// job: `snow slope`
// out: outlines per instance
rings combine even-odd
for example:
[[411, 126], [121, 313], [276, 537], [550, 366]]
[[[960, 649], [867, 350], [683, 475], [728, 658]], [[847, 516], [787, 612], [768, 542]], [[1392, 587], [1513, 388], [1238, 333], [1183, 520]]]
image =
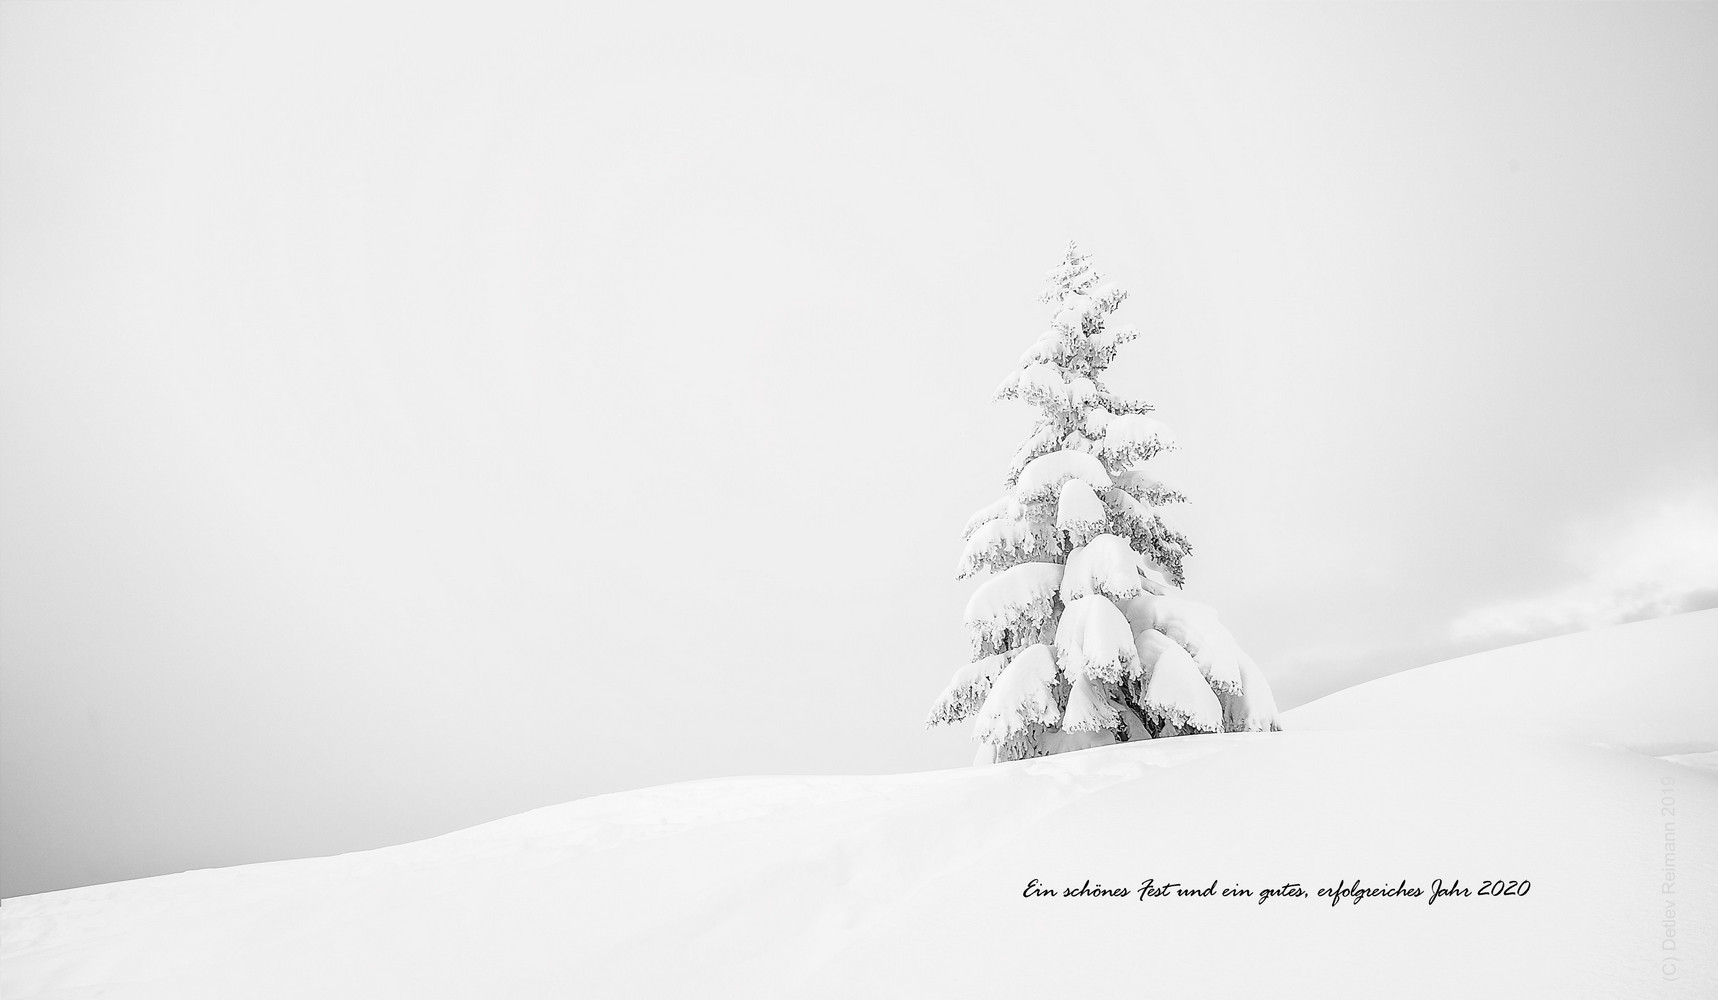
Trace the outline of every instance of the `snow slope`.
[[[759, 777], [696, 782], [578, 800], [415, 844], [349, 855], [195, 872], [5, 900], [0, 909], [0, 997], [23, 998], [864, 997], [1264, 994], [1331, 997], [1705, 997], [1718, 989], [1718, 773], [1585, 743], [1594, 731], [1577, 727], [1568, 735], [1439, 729], [1297, 731], [1199, 736], [1108, 747], [990, 767], [879, 777]], [[1049, 886], [1137, 887], [1143, 881], [1259, 888], [1298, 881], [1308, 898], [1022, 898], [1030, 879]], [[1347, 900], [1335, 905], [1309, 894], [1342, 880], [1424, 886], [1437, 877], [1477, 890], [1484, 879], [1531, 880], [1527, 896]], [[1636, 635], [1629, 647], [1654, 662], [1702, 663], [1679, 646], [1709, 634], [1676, 624]], [[1550, 670], [1548, 656], [1579, 656], [1580, 641], [1519, 647], [1519, 670]], [[1698, 678], [1632, 675], [1698, 692]], [[1655, 750], [1675, 740], [1632, 730]], [[1665, 895], [1668, 821], [1674, 883]], [[1664, 950], [1667, 903], [1676, 949]], [[1461, 698], [1429, 681], [1426, 696]]]
[[1718, 750], [1718, 608], [1563, 636], [1479, 653], [1373, 680], [1329, 695], [1283, 714], [1284, 727], [1295, 730], [1455, 728], [1554, 736], [1621, 747], [1656, 756], [1698, 754]]

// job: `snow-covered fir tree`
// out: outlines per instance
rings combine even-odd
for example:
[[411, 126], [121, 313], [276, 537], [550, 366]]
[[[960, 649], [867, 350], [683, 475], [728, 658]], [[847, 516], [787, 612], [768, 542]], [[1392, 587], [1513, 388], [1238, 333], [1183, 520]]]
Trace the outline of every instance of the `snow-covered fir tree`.
[[1053, 319], [995, 394], [999, 400], [1021, 400], [1038, 409], [1036, 424], [1008, 467], [1003, 495], [968, 520], [958, 576], [990, 574], [968, 601], [964, 618], [972, 643], [972, 662], [958, 671], [930, 713], [930, 725], [974, 717], [980, 762], [1020, 759], [1105, 743], [1187, 734], [1278, 729], [1277, 712], [1267, 681], [1210, 608], [1183, 595], [1188, 540], [1164, 519], [1162, 508], [1187, 500], [1149, 468], [1152, 458], [1175, 447], [1168, 430], [1152, 416], [1150, 404], [1116, 397], [1103, 382], [1103, 373], [1136, 331], [1108, 322], [1127, 294], [1099, 276], [1072, 243], [1041, 297]]

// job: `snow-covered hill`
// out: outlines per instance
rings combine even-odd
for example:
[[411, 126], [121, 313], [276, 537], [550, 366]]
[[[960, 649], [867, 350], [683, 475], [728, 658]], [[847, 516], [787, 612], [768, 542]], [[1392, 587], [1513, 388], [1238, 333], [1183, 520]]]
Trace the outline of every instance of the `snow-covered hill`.
[[[0, 911], [0, 994], [7, 998], [458, 997], [901, 997], [1244, 994], [1334, 997], [1701, 997], [1718, 991], [1718, 774], [1590, 741], [1693, 751], [1693, 714], [1650, 715], [1655, 699], [1687, 698], [1714, 716], [1709, 680], [1714, 614], [1539, 643], [1419, 671], [1405, 695], [1354, 690], [1347, 708], [1369, 726], [1386, 704], [1397, 722], [1446, 728], [1336, 729], [1343, 703], [1307, 705], [1301, 731], [1185, 737], [987, 767], [881, 777], [760, 777], [697, 782], [584, 799], [415, 844], [357, 854], [189, 873], [6, 900]], [[1314, 893], [1340, 882], [1425, 888], [1438, 878], [1476, 892], [1489, 880], [1529, 883], [1525, 895], [1327, 899]], [[1518, 733], [1504, 704], [1474, 731], [1466, 685], [1538, 694], [1516, 711], [1534, 732]], [[1138, 897], [1143, 880], [1194, 887], [1303, 888], [1306, 897]], [[1593, 679], [1635, 678], [1605, 689], [1613, 715], [1572, 711]], [[1031, 880], [1054, 889], [1091, 885], [1131, 890], [1128, 896], [1022, 896]]]
[[1344, 689], [1284, 714], [1284, 727], [1295, 730], [1451, 728], [1553, 736], [1632, 749], [1648, 755], [1695, 754], [1718, 750], [1718, 611], [1714, 609], [1568, 635], [1480, 653], [1399, 673]]

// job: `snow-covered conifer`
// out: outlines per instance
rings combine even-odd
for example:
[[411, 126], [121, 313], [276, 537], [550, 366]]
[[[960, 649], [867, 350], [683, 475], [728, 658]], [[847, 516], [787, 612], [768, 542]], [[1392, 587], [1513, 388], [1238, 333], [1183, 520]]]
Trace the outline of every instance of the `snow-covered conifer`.
[[1040, 299], [1051, 307], [1051, 322], [996, 391], [996, 399], [1022, 401], [1038, 409], [1036, 423], [1006, 469], [1004, 495], [969, 519], [957, 572], [961, 578], [989, 573], [968, 602], [964, 620], [972, 641], [972, 662], [958, 671], [930, 713], [932, 725], [974, 718], [981, 761], [1018, 759], [1108, 742], [1196, 733], [1277, 730], [1277, 711], [1265, 678], [1209, 607], [1182, 594], [1189, 542], [1163, 515], [1163, 508], [1187, 499], [1152, 466], [1152, 458], [1177, 446], [1145, 402], [1115, 397], [1102, 379], [1119, 348], [1138, 337], [1134, 329], [1109, 323], [1127, 293], [1102, 279], [1072, 243]]

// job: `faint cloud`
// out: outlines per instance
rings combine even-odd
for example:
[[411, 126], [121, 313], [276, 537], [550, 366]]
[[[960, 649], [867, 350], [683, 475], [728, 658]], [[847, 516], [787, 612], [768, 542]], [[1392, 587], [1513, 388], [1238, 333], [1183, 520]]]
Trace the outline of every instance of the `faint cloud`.
[[1718, 488], [1717, 484], [1660, 504], [1632, 517], [1584, 525], [1569, 536], [1567, 559], [1580, 575], [1580, 581], [1550, 593], [1474, 609], [1452, 623], [1455, 639], [1520, 641], [1718, 606]]
[[1329, 643], [1273, 658], [1270, 684], [1284, 711], [1351, 686], [1415, 667], [1534, 639], [1718, 606], [1718, 482], [1620, 516], [1580, 523], [1568, 529], [1564, 549], [1572, 583], [1548, 593], [1493, 604], [1465, 612], [1448, 627], [1386, 639]]

